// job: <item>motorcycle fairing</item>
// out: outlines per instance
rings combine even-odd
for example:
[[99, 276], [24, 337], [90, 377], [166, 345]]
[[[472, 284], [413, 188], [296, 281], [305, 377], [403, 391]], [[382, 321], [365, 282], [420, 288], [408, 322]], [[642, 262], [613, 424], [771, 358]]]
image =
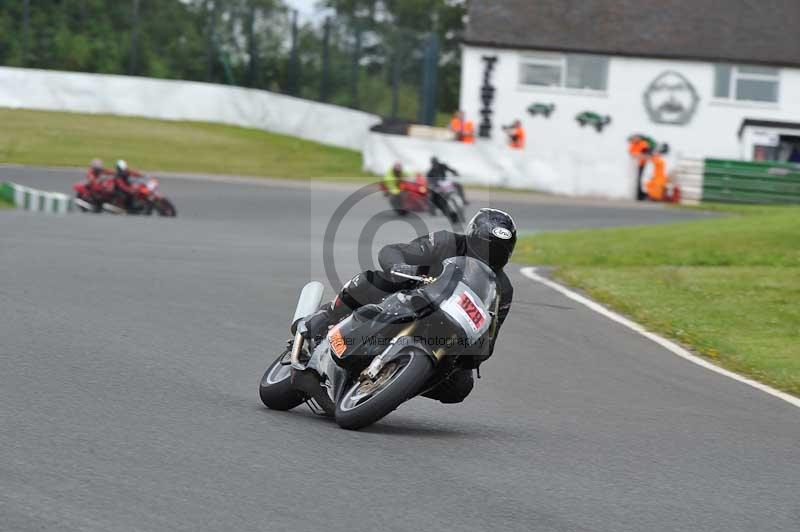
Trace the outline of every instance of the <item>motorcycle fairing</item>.
[[481, 298], [463, 282], [459, 282], [451, 296], [444, 301], [440, 306], [443, 312], [460, 327], [461, 331], [465, 334], [470, 344], [476, 343], [490, 328], [492, 321], [492, 316]]

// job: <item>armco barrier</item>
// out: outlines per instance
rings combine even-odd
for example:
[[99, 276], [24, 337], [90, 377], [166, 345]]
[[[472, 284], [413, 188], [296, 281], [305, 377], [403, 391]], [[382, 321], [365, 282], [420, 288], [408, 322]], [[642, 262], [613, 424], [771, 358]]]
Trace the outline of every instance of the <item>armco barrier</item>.
[[66, 194], [55, 192], [51, 192], [34, 189], [9, 182], [0, 183], [0, 198], [12, 204], [19, 209], [50, 214], [64, 214], [72, 210], [74, 206], [72, 198]]
[[759, 204], [800, 204], [800, 165], [774, 162], [755, 162], [713, 159], [697, 160], [684, 159], [679, 162], [676, 180], [681, 188], [683, 203], [695, 203], [700, 201], [713, 202]]
[[800, 204], [800, 165], [781, 163], [767, 163], [706, 159], [703, 177], [703, 200], [719, 202], [773, 204]]

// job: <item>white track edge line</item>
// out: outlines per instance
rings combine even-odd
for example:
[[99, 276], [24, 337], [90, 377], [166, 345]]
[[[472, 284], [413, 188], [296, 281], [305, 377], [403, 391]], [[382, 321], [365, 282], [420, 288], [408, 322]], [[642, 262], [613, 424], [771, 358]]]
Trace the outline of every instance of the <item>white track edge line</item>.
[[706, 369], [747, 385], [784, 401], [800, 409], [800, 398], [794, 396], [771, 387], [718, 366], [692, 353], [674, 342], [647, 330], [641, 325], [610, 310], [596, 302], [569, 289], [564, 286], [538, 274], [536, 267], [525, 267], [520, 270], [521, 274], [554, 290], [571, 299], [651, 340], [676, 355]]

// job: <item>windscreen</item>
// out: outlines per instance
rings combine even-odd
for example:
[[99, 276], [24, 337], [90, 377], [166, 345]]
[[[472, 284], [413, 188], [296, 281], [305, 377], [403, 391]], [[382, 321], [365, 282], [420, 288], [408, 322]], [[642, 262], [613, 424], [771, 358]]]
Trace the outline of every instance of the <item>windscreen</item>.
[[489, 309], [493, 305], [496, 293], [495, 273], [486, 264], [472, 257], [460, 256], [446, 259], [443, 263], [443, 272], [430, 287], [441, 297], [449, 297], [459, 282], [467, 285]]

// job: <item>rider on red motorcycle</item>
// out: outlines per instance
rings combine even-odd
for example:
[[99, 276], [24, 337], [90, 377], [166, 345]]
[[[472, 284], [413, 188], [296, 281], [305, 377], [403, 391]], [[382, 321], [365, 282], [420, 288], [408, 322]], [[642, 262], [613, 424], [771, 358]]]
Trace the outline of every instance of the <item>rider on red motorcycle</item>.
[[85, 181], [74, 184], [72, 188], [76, 193], [76, 205], [82, 210], [86, 211], [99, 212], [102, 204], [108, 195], [109, 191], [109, 185], [113, 186], [113, 181], [103, 179], [107, 176], [114, 175], [113, 171], [104, 168], [102, 161], [96, 158], [91, 161], [91, 163], [86, 175]]
[[116, 164], [116, 171], [114, 180], [115, 190], [116, 194], [120, 197], [122, 204], [130, 211], [136, 190], [130, 180], [131, 177], [143, 177], [144, 174], [129, 168], [125, 160], [118, 160]]
[[102, 160], [96, 158], [91, 161], [90, 166], [86, 174], [87, 188], [91, 193], [96, 194], [101, 193], [101, 183], [104, 176], [113, 176], [114, 172], [110, 169], [104, 167]]

